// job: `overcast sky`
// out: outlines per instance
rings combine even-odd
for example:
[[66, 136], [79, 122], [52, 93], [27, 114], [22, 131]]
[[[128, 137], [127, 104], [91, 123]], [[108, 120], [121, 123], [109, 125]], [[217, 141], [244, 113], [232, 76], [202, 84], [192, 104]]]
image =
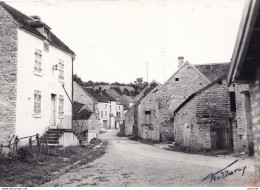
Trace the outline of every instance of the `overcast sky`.
[[[193, 64], [201, 64], [221, 62], [229, 62], [231, 58], [244, 6], [245, 0], [72, 0], [66, 0], [18, 1], [7, 1], [7, 3], [27, 15], [38, 15], [46, 24], [50, 26], [55, 34], [76, 53], [75, 68], [74, 72], [80, 76], [85, 81], [91, 80], [95, 81], [118, 82], [132, 82], [138, 77], [143, 77], [145, 81], [147, 79], [146, 64], [148, 61], [149, 81], [154, 79], [162, 83], [163, 81], [171, 76], [177, 68], [177, 56], [184, 56], [186, 60]], [[164, 56], [159, 55], [162, 48], [166, 49]]]

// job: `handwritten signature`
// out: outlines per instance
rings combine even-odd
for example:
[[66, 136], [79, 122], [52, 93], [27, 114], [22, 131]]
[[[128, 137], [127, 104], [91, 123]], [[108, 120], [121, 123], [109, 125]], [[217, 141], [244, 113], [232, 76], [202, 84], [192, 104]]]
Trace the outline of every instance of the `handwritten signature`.
[[238, 172], [242, 171], [242, 175], [243, 177], [246, 167], [246, 165], [242, 167], [238, 168], [234, 170], [229, 171], [228, 168], [237, 162], [240, 159], [238, 159], [236, 160], [224, 168], [220, 170], [215, 173], [210, 173], [209, 175], [202, 179], [202, 181], [206, 181], [206, 180], [210, 179], [210, 182], [222, 179], [234, 174]]

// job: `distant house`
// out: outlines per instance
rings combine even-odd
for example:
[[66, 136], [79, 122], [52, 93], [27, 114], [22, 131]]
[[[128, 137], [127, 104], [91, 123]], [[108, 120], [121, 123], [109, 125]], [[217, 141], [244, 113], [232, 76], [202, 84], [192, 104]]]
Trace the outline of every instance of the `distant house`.
[[132, 97], [124, 95], [123, 95], [118, 99], [119, 103], [120, 101], [121, 103], [124, 107], [125, 113], [134, 103], [134, 99]]
[[117, 93], [119, 92], [117, 92], [113, 89], [106, 89], [106, 93], [112, 97], [116, 100], [118, 100], [121, 96], [121, 95]]
[[98, 116], [92, 111], [87, 107], [87, 105], [76, 102], [73, 102], [73, 128], [79, 135], [80, 133], [80, 140], [84, 141], [85, 139], [89, 143], [92, 138], [98, 138], [99, 134], [100, 127], [99, 120]]
[[161, 85], [158, 82], [154, 81], [153, 81], [145, 88], [134, 98], [134, 102], [133, 104], [125, 114], [124, 119], [125, 123], [124, 128], [124, 135], [128, 135], [126, 136], [133, 135], [138, 135], [138, 130], [139, 132], [138, 125], [138, 115], [139, 113], [138, 106], [143, 99], [157, 87]]
[[122, 122], [123, 113], [122, 115], [121, 113], [123, 109], [123, 105], [117, 102], [118, 101], [107, 92], [107, 91], [112, 92], [108, 90], [102, 90], [101, 88], [97, 89], [82, 87], [74, 81], [74, 100], [82, 104], [86, 104], [88, 108], [92, 111], [98, 116], [100, 125], [100, 128], [105, 129], [114, 129], [119, 128], [119, 126]]
[[235, 47], [233, 53], [231, 64], [228, 75], [228, 83], [232, 86], [234, 82], [238, 82], [242, 83], [249, 84], [249, 90], [244, 93], [246, 101], [246, 107], [248, 115], [245, 121], [249, 124], [249, 130], [253, 131], [250, 136], [254, 139], [250, 146], [254, 147], [254, 153], [256, 170], [255, 174], [258, 181], [260, 178], [260, 140], [259, 136], [260, 132], [260, 81], [260, 66], [259, 61], [260, 57], [259, 52], [260, 43], [259, 39], [260, 25], [260, 17], [259, 13], [260, 9], [260, 2], [257, 0], [253, 0], [251, 1], [247, 1], [244, 10], [242, 19], [240, 25], [239, 32], [237, 38]]
[[174, 112], [173, 120], [174, 122], [174, 139], [179, 145], [189, 147], [195, 149], [225, 149], [236, 152], [243, 151], [248, 151], [248, 133], [246, 125], [238, 125], [238, 120], [246, 114], [243, 104], [244, 103], [243, 92], [248, 89], [247, 85], [236, 84], [231, 88], [228, 87], [226, 80], [226, 74], [205, 87], [189, 96]]
[[226, 73], [230, 64], [225, 63], [217, 64], [193, 65], [188, 62], [184, 62], [184, 57], [178, 57], [178, 70], [163, 84], [155, 91], [144, 98], [140, 102], [138, 106], [138, 123], [139, 135], [141, 138], [148, 139], [155, 141], [172, 141], [174, 137], [173, 130], [173, 125], [171, 117], [175, 109], [186, 99], [193, 93], [197, 91], [210, 84], [213, 80], [218, 78], [223, 75], [222, 72]]
[[[4, 2], [0, 2], [0, 66], [0, 81], [1, 85], [0, 98], [0, 113], [1, 117], [0, 128], [0, 143], [6, 144], [13, 136], [24, 137], [34, 135], [38, 133], [42, 136], [47, 131], [52, 129], [58, 131], [60, 135], [57, 141], [51, 143], [65, 146], [78, 144], [78, 140], [72, 130], [72, 87], [73, 61], [75, 57], [75, 53], [56, 36], [52, 32], [50, 27], [37, 16], [29, 17]], [[21, 143], [25, 143], [22, 139]]]

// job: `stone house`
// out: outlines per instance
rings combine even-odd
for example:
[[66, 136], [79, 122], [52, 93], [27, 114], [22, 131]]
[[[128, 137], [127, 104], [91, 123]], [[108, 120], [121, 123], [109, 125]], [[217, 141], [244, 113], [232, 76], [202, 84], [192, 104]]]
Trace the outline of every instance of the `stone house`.
[[172, 141], [174, 137], [173, 132], [173, 124], [171, 118], [174, 110], [187, 98], [193, 93], [199, 90], [208, 85], [215, 80], [220, 76], [227, 72], [229, 66], [227, 63], [213, 64], [197, 65], [193, 65], [188, 62], [184, 62], [184, 58], [179, 56], [178, 61], [178, 70], [162, 85], [155, 91], [144, 98], [138, 105], [138, 125], [139, 137], [156, 141]]
[[87, 107], [87, 105], [76, 102], [73, 102], [73, 128], [79, 135], [80, 133], [80, 139], [81, 141], [85, 141], [85, 140], [89, 143], [91, 139], [100, 137], [99, 136], [99, 127], [100, 127], [99, 123], [99, 119], [97, 115]]
[[139, 131], [138, 126], [138, 106], [143, 99], [150, 93], [152, 92], [152, 90], [160, 85], [158, 82], [154, 81], [152, 81], [149, 85], [142, 90], [134, 99], [134, 103], [133, 104], [125, 114], [124, 117], [125, 124], [124, 127], [124, 135], [128, 136], [131, 135], [138, 135]]
[[117, 101], [111, 96], [107, 93], [107, 90], [98, 89], [82, 87], [74, 81], [74, 100], [82, 104], [86, 104], [89, 109], [95, 113], [98, 117], [99, 118], [100, 128], [107, 129], [114, 129], [119, 128], [119, 125], [123, 122], [122, 119], [122, 115], [121, 113], [119, 118], [118, 111], [120, 114], [123, 106], [123, 105], [117, 103]]
[[[237, 122], [242, 117], [245, 115], [245, 110], [243, 104], [243, 93], [249, 86], [241, 84], [236, 84], [231, 88], [228, 87], [226, 79], [226, 74], [215, 81], [188, 97], [174, 112], [173, 120], [174, 124], [174, 139], [179, 145], [189, 147], [195, 149], [225, 149], [236, 152], [241, 151], [248, 151], [248, 145], [247, 126]], [[239, 113], [238, 117], [235, 116]]]
[[[73, 61], [75, 57], [75, 53], [56, 36], [53, 34], [50, 27], [42, 21], [40, 17], [36, 16], [29, 17], [4, 2], [0, 2], [0, 84], [1, 88], [0, 97], [0, 113], [1, 117], [0, 126], [0, 143], [6, 144], [13, 136], [24, 137], [34, 135], [37, 133], [42, 136], [48, 129], [59, 129], [62, 138], [62, 142], [56, 142], [65, 146], [78, 144], [78, 140], [72, 130], [72, 89]], [[25, 138], [26, 142], [22, 140], [21, 143], [25, 143], [29, 140]]]
[[248, 117], [246, 120], [252, 128], [253, 133], [252, 134], [253, 142], [250, 146], [254, 147], [255, 171], [256, 180], [260, 180], [260, 140], [259, 136], [260, 132], [260, 66], [259, 61], [260, 57], [259, 52], [260, 42], [259, 38], [260, 26], [260, 14], [259, 16], [260, 8], [260, 2], [257, 0], [250, 1], [246, 1], [246, 2], [235, 45], [232, 57], [231, 65], [229, 70], [228, 77], [228, 84], [231, 85], [235, 82], [249, 84], [249, 90], [245, 94]]

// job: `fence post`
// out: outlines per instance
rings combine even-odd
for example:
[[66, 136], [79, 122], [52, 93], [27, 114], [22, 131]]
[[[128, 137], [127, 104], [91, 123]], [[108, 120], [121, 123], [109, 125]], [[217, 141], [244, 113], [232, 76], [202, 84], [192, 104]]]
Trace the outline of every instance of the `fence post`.
[[14, 144], [15, 146], [15, 150], [17, 153], [18, 147], [18, 142], [19, 140], [17, 135], [15, 138]]
[[48, 140], [46, 136], [45, 140], [46, 146], [46, 150], [48, 156], [49, 154], [49, 153]]
[[41, 148], [40, 143], [39, 135], [40, 134], [36, 133], [36, 138], [38, 151], [41, 152]]
[[32, 151], [32, 137], [30, 137], [29, 140], [29, 147]]

